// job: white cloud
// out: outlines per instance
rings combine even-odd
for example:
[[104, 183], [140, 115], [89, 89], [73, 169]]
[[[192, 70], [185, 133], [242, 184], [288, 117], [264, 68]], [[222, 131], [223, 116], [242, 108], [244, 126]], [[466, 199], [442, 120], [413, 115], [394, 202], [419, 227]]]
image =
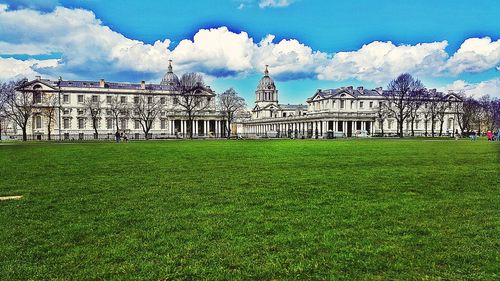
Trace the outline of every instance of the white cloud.
[[[459, 50], [450, 58], [446, 51], [447, 41], [435, 42], [410, 45], [396, 45], [391, 42], [372, 42], [357, 50], [332, 54], [315, 50], [295, 39], [285, 39], [274, 43], [275, 35], [269, 35], [257, 42], [245, 32], [234, 33], [225, 27], [209, 29], [200, 29], [193, 38], [182, 40], [174, 49], [169, 39], [160, 40], [150, 44], [128, 38], [104, 25], [91, 11], [58, 7], [47, 13], [29, 9], [8, 10], [6, 5], [0, 4], [0, 54], [6, 55], [21, 54], [34, 55], [60, 53], [63, 57], [58, 61], [48, 60], [42, 69], [33, 66], [36, 64], [41, 65], [44, 60], [22, 61], [10, 61], [20, 73], [35, 74], [94, 79], [100, 78], [129, 80], [122, 73], [138, 73], [145, 76], [150, 80], [159, 79], [166, 70], [168, 59], [173, 59], [176, 72], [191, 71], [199, 71], [215, 77], [244, 75], [256, 72], [262, 73], [265, 64], [269, 64], [272, 75], [279, 79], [289, 79], [312, 78], [324, 80], [336, 80], [355, 79], [383, 83], [403, 72], [409, 72], [418, 77], [453, 75], [469, 72], [474, 72], [497, 68], [500, 63], [500, 41], [492, 41], [489, 37], [466, 39]], [[16, 75], [13, 71], [0, 68], [0, 76]], [[277, 5], [284, 5], [291, 1], [271, 1]]]
[[463, 92], [468, 95], [471, 95], [477, 98], [486, 95], [491, 95], [489, 96], [500, 98], [500, 78], [496, 78], [494, 79], [488, 80], [477, 83], [469, 83], [463, 80], [457, 80], [452, 83], [441, 88], [439, 90], [446, 92], [450, 91], [457, 92]]
[[12, 79], [17, 79], [27, 77], [33, 77], [40, 74], [37, 69], [48, 67], [53, 67], [57, 66], [58, 61], [53, 59], [49, 60], [19, 60], [12, 58], [0, 58], [0, 81]]
[[10, 8], [15, 10], [20, 9], [32, 9], [44, 11], [50, 11], [52, 10], [60, 3], [59, 0], [0, 0], [2, 2], [9, 6]]
[[292, 2], [292, 0], [260, 0], [259, 5], [260, 8], [264, 8], [273, 7], [273, 8], [280, 7], [285, 7], [289, 6]]
[[397, 46], [390, 42], [380, 42], [376, 41], [369, 44], [365, 45], [359, 50], [351, 52], [342, 52], [336, 53], [326, 66], [321, 69], [318, 78], [325, 80], [342, 80], [351, 78], [379, 82], [386, 81], [404, 72], [409, 72], [417, 75], [432, 72], [444, 64], [448, 56], [444, 50], [448, 43], [446, 41], [413, 45], [405, 45]]
[[456, 75], [465, 72], [481, 72], [496, 67], [500, 62], [500, 39], [496, 41], [492, 41], [492, 39], [488, 37], [482, 38], [472, 38], [465, 40], [458, 50], [449, 60], [446, 65], [446, 71]]

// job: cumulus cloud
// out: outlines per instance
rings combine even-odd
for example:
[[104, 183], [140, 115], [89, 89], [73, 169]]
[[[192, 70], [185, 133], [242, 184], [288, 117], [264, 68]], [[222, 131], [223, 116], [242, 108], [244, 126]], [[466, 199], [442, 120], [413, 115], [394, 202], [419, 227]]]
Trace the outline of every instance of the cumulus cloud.
[[392, 78], [403, 72], [409, 72], [417, 75], [423, 73], [430, 73], [444, 64], [448, 56], [444, 49], [447, 47], [447, 41], [409, 45], [396, 46], [391, 42], [380, 42], [376, 41], [369, 44], [365, 45], [359, 50], [351, 52], [342, 52], [336, 53], [330, 61], [323, 67], [319, 71], [318, 78], [325, 80], [342, 80], [351, 78], [379, 82]]
[[[56, 62], [49, 59], [45, 65], [43, 60], [11, 60], [2, 62], [13, 64], [12, 68], [29, 75], [40, 74], [44, 75], [95, 79], [99, 77], [124, 81], [130, 79], [140, 79], [152, 80], [159, 79], [166, 70], [168, 59], [173, 59], [176, 72], [198, 71], [214, 77], [240, 76], [263, 71], [264, 65], [269, 64], [271, 73], [276, 79], [283, 80], [308, 78], [326, 80], [357, 79], [379, 83], [383, 83], [403, 72], [409, 72], [420, 77], [430, 76], [457, 75], [466, 72], [476, 72], [497, 68], [500, 63], [500, 41], [492, 41], [489, 37], [466, 39], [457, 52], [450, 57], [446, 51], [447, 41], [424, 43], [412, 45], [397, 45], [391, 42], [374, 41], [357, 50], [332, 54], [315, 50], [295, 39], [283, 39], [276, 43], [274, 35], [268, 35], [259, 41], [254, 40], [247, 32], [234, 32], [225, 27], [209, 29], [201, 29], [190, 39], [182, 40], [174, 49], [169, 39], [159, 40], [151, 44], [128, 38], [104, 25], [90, 10], [56, 7], [52, 12], [43, 12], [31, 9], [8, 9], [6, 5], [0, 4], [0, 54], [4, 56], [20, 54], [28, 55], [61, 54], [61, 58]], [[2, 68], [2, 77], [16, 74]]]
[[24, 78], [25, 77], [33, 77], [42, 74], [40, 74], [39, 70], [49, 67], [57, 67], [58, 61], [54, 59], [46, 60], [19, 60], [12, 58], [0, 58], [0, 69], [3, 71], [0, 71], [0, 81], [4, 80]]
[[481, 72], [496, 67], [500, 60], [500, 39], [496, 41], [492, 41], [492, 39], [488, 37], [482, 38], [472, 38], [465, 40], [457, 51], [446, 64], [446, 70], [453, 74], [457, 74], [465, 72]]
[[292, 0], [260, 0], [259, 5], [260, 8], [266, 8], [270, 7], [272, 8], [281, 7], [285, 7], [289, 6], [292, 2]]
[[0, 0], [0, 4], [6, 4], [9, 8], [13, 10], [22, 9], [32, 9], [36, 10], [45, 11], [46, 12], [51, 11], [59, 4], [59, 0]]
[[463, 92], [468, 95], [471, 95], [477, 98], [486, 95], [491, 95], [489, 96], [500, 98], [500, 78], [496, 78], [494, 79], [488, 80], [477, 83], [469, 83], [463, 80], [457, 80], [452, 83], [441, 88], [440, 90], [444, 92], [452, 91], [455, 92]]

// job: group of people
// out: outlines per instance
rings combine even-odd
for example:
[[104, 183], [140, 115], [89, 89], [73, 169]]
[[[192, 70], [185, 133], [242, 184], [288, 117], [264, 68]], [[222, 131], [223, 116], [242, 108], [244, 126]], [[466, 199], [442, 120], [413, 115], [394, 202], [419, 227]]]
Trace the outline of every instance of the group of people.
[[118, 130], [115, 134], [115, 140], [118, 144], [123, 138], [123, 141], [128, 142], [128, 138], [127, 134], [123, 132], [121, 134]]
[[487, 133], [488, 141], [500, 141], [500, 129], [496, 132], [488, 131]]
[[[494, 131], [488, 130], [486, 134], [488, 141], [500, 141], [500, 128], [498, 131]], [[469, 135], [469, 138], [472, 140], [477, 140], [479, 133], [473, 132]]]

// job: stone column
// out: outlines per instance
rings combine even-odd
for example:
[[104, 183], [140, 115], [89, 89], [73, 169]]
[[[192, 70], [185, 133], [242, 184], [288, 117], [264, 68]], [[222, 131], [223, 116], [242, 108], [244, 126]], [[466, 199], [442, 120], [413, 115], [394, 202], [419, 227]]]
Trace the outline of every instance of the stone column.
[[198, 120], [194, 120], [193, 123], [194, 123], [193, 128], [193, 136], [196, 136], [197, 138], [198, 134]]

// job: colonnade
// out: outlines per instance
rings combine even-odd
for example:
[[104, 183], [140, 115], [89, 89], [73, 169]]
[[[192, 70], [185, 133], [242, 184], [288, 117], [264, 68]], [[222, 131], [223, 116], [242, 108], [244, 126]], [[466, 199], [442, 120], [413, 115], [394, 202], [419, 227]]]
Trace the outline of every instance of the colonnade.
[[354, 120], [315, 120], [311, 121], [305, 120], [307, 121], [282, 122], [245, 124], [245, 133], [249, 134], [262, 135], [262, 136], [271, 133], [276, 133], [281, 137], [301, 136], [310, 137], [326, 137], [328, 132], [341, 132], [348, 137], [354, 135], [355, 131], [367, 131], [370, 135], [373, 131], [375, 121], [369, 120], [364, 120], [360, 121]]
[[[227, 130], [224, 120], [203, 120], [195, 119], [193, 121], [192, 128], [193, 136], [202, 136], [225, 137]], [[169, 119], [169, 133], [172, 135], [176, 135], [185, 136], [189, 135], [189, 120], [181, 119]]]

